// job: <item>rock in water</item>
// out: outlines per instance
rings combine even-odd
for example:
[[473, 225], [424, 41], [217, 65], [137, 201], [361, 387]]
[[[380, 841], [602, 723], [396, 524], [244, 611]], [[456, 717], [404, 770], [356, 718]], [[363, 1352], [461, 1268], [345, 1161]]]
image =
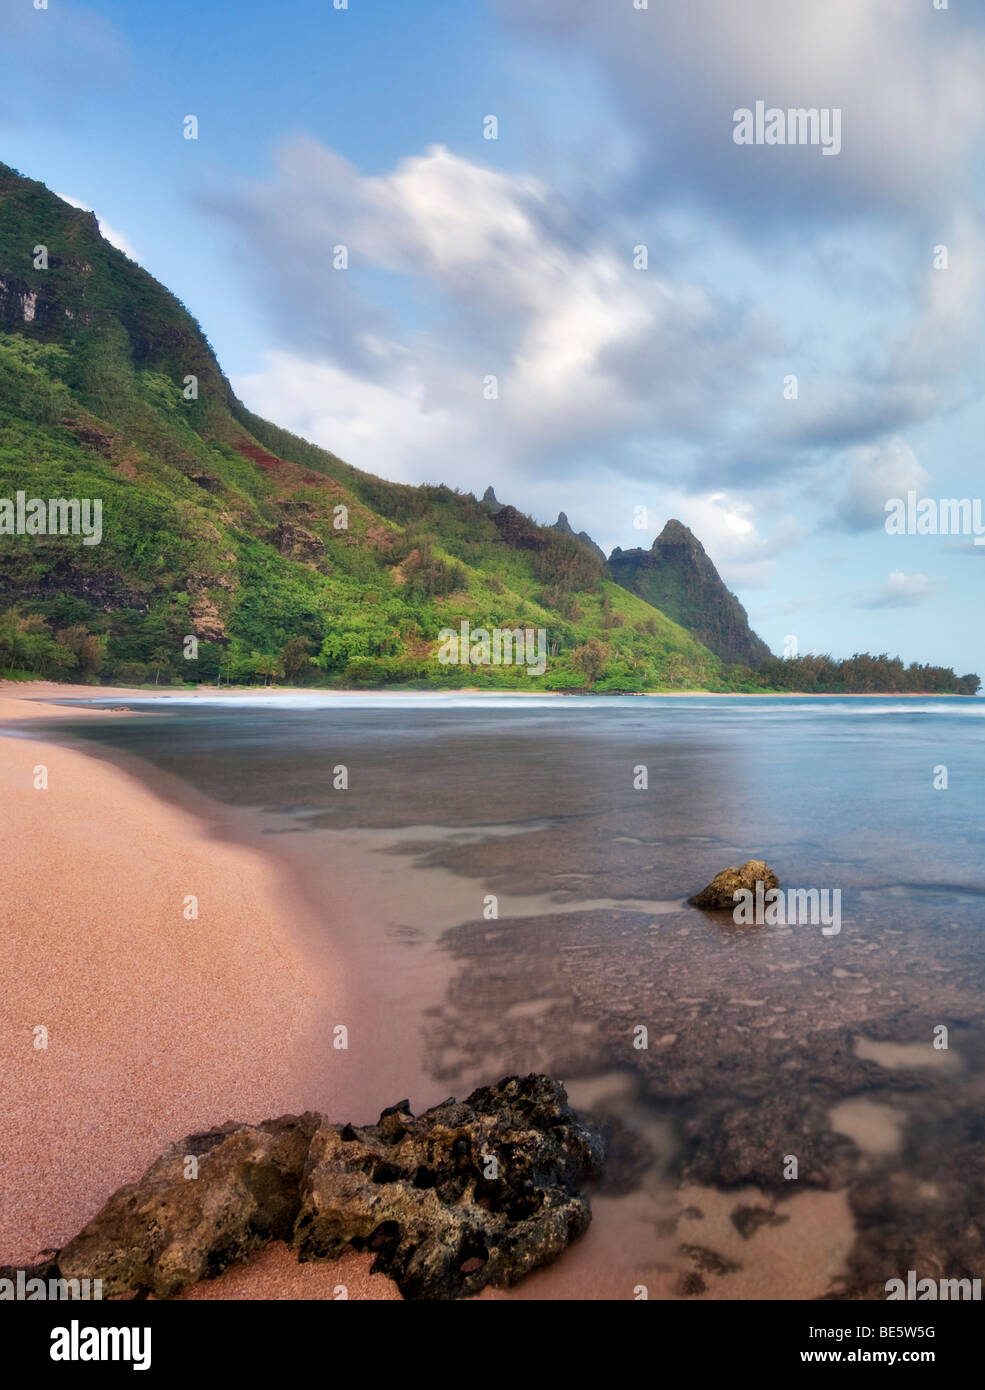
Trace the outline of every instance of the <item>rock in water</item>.
[[687, 900], [691, 905], [706, 909], [733, 909], [735, 905], [734, 895], [737, 890], [745, 889], [755, 894], [757, 882], [762, 882], [765, 891], [779, 886], [777, 877], [764, 861], [750, 860], [740, 867], [730, 867], [719, 872], [708, 886]]
[[511, 1078], [474, 1092], [464, 1104], [450, 1100], [414, 1118], [407, 1109], [384, 1112], [378, 1125], [357, 1129], [325, 1125], [314, 1135], [304, 1178], [295, 1238], [300, 1260], [337, 1259], [346, 1245], [379, 1250], [374, 1267], [392, 1276], [407, 1298], [447, 1298], [476, 1294], [485, 1284], [508, 1285], [560, 1254], [590, 1224], [590, 1203], [577, 1189], [582, 1179], [601, 1172], [601, 1142], [572, 1116], [563, 1087], [546, 1077]]
[[95, 1219], [56, 1256], [62, 1278], [102, 1278], [104, 1298], [149, 1291], [166, 1298], [250, 1255], [273, 1239], [290, 1240], [302, 1261], [337, 1259], [347, 1246], [376, 1252], [373, 1268], [394, 1278], [406, 1298], [440, 1299], [474, 1295], [487, 1283], [506, 1286], [559, 1255], [590, 1223], [590, 1206], [579, 1185], [602, 1171], [603, 1147], [599, 1135], [571, 1112], [563, 1086], [545, 1076], [531, 1075], [475, 1090], [463, 1104], [450, 1100], [414, 1118], [406, 1101], [383, 1111], [376, 1126], [333, 1125], [320, 1115], [285, 1116], [257, 1126], [232, 1124], [172, 1144], [138, 1181], [118, 1190]]

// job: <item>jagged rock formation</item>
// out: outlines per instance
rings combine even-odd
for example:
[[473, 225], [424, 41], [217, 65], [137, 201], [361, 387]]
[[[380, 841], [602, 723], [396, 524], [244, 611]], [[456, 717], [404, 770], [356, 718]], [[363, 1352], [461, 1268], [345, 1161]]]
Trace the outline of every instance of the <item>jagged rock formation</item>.
[[138, 1181], [116, 1191], [100, 1213], [43, 1268], [65, 1279], [101, 1278], [104, 1298], [147, 1293], [169, 1298], [201, 1279], [212, 1278], [273, 1240], [290, 1241], [302, 1261], [337, 1259], [347, 1247], [376, 1251], [373, 1269], [392, 1276], [406, 1298], [439, 1299], [472, 1296], [488, 1283], [505, 1287], [558, 1256], [590, 1224], [590, 1206], [580, 1184], [601, 1174], [604, 1148], [599, 1134], [571, 1112], [563, 1086], [545, 1076], [532, 1075], [477, 1089], [462, 1104], [452, 1099], [414, 1118], [406, 1101], [383, 1111], [376, 1126], [333, 1125], [321, 1114], [288, 1115], [256, 1125], [230, 1123], [172, 1144]]
[[649, 551], [638, 548], [627, 551], [616, 548], [608, 560], [608, 572], [614, 581], [659, 609], [692, 634], [726, 663], [757, 667], [770, 656], [769, 648], [750, 628], [744, 607], [725, 585], [700, 542], [686, 526], [676, 520], [669, 520]]
[[[97, 220], [0, 162], [0, 497], [60, 497], [70, 475], [82, 498], [101, 498], [103, 529], [98, 547], [59, 537], [0, 535], [0, 643], [7, 668], [88, 677], [96, 670], [68, 669], [58, 631], [79, 626], [98, 639], [101, 677], [124, 684], [197, 680], [248, 683], [276, 668], [299, 642], [314, 658], [306, 675], [319, 684], [348, 687], [446, 685], [460, 673], [439, 661], [440, 631], [467, 619], [475, 626], [521, 627], [536, 606], [554, 647], [547, 672], [484, 663], [470, 669], [469, 684], [493, 688], [580, 689], [586, 677], [574, 655], [592, 638], [604, 643], [610, 689], [710, 684], [719, 678], [719, 664], [706, 648], [643, 601], [620, 593], [595, 558], [579, 565], [581, 547], [500, 502], [491, 487], [481, 501], [442, 484], [415, 487], [374, 476], [252, 414], [237, 398], [199, 324], [172, 294], [100, 235]], [[184, 659], [184, 639], [190, 631], [200, 641], [195, 664]], [[47, 248], [46, 268], [31, 252], [39, 244]], [[616, 605], [624, 623], [603, 627]]]
[[719, 872], [708, 886], [688, 900], [691, 905], [705, 909], [733, 909], [735, 902], [734, 894], [741, 889], [755, 894], [757, 883], [762, 883], [764, 892], [779, 886], [777, 877], [764, 861], [750, 860], [740, 867], [729, 867]]
[[606, 558], [604, 552], [585, 531], [575, 533], [564, 511], [560, 511], [556, 523], [550, 528], [565, 535], [574, 537], [591, 550], [598, 558], [604, 562]]

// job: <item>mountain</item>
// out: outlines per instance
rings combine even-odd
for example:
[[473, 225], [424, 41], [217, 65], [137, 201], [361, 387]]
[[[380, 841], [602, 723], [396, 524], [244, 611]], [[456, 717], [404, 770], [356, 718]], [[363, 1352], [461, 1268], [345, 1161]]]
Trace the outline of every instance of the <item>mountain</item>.
[[[124, 681], [285, 679], [343, 685], [418, 685], [617, 690], [721, 685], [719, 660], [684, 628], [610, 578], [599, 556], [561, 528], [540, 527], [515, 508], [443, 487], [389, 483], [252, 414], [236, 397], [198, 323], [171, 293], [101, 237], [95, 216], [70, 206], [44, 187], [0, 164], [0, 669]], [[440, 632], [465, 621], [474, 627], [546, 631], [547, 672], [537, 677], [524, 666], [442, 664]], [[96, 545], [74, 534], [11, 534], [17, 495], [102, 503], [102, 535]]]
[[484, 510], [491, 514], [498, 512], [502, 508], [503, 504], [499, 502], [495, 494], [494, 488], [490, 485], [484, 493], [480, 503]]
[[551, 529], [555, 530], [563, 535], [574, 537], [595, 554], [601, 561], [605, 561], [605, 553], [584, 530], [576, 534], [572, 528], [565, 513], [560, 511], [556, 522]]
[[744, 607], [725, 585], [697, 537], [678, 520], [669, 520], [649, 551], [639, 548], [627, 551], [616, 548], [608, 560], [607, 571], [615, 582], [653, 605], [691, 632], [726, 664], [757, 668], [772, 655], [766, 644], [751, 630]]

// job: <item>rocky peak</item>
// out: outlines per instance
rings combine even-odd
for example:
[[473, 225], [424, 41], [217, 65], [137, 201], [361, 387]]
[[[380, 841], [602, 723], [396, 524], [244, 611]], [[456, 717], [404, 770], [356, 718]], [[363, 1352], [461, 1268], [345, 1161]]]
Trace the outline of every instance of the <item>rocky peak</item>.
[[613, 550], [607, 565], [611, 579], [656, 607], [695, 636], [726, 663], [757, 667], [770, 655], [769, 649], [750, 628], [745, 609], [722, 581], [712, 561], [693, 532], [677, 519], [670, 519], [649, 549]]
[[600, 559], [604, 562], [606, 557], [603, 551], [585, 531], [575, 532], [571, 525], [565, 512], [560, 510], [557, 521], [549, 528], [563, 535], [572, 537], [578, 540], [589, 549]]
[[659, 536], [654, 541], [651, 548], [654, 552], [664, 545], [683, 546], [689, 546], [701, 553], [705, 553], [702, 544], [688, 527], [676, 519], [668, 520]]

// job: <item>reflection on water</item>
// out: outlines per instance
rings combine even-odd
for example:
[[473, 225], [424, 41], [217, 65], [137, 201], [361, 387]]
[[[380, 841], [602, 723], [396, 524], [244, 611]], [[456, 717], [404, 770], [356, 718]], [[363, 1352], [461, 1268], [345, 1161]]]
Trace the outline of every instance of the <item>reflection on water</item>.
[[[65, 732], [144, 759], [225, 803], [294, 867], [327, 931], [338, 939], [375, 1021], [367, 1115], [407, 1093], [418, 1107], [514, 1071], [548, 1070], [611, 1126], [613, 1161], [584, 1247], [515, 1292], [548, 1298], [588, 1287], [599, 1296], [629, 1297], [643, 1283], [654, 1297], [882, 1295], [885, 1280], [915, 1268], [921, 1276], [981, 1277], [985, 1235], [977, 1200], [985, 1174], [985, 950], [981, 947], [983, 833], [977, 804], [985, 760], [985, 705], [975, 700], [619, 699], [267, 695], [218, 705], [200, 699], [155, 703], [155, 718], [70, 723]], [[804, 926], [740, 930], [683, 902], [725, 865], [764, 857], [786, 886], [842, 889], [842, 932], [834, 938]], [[949, 767], [949, 790], [934, 790], [934, 767]], [[339, 766], [347, 768], [348, 790], [334, 789]]]

